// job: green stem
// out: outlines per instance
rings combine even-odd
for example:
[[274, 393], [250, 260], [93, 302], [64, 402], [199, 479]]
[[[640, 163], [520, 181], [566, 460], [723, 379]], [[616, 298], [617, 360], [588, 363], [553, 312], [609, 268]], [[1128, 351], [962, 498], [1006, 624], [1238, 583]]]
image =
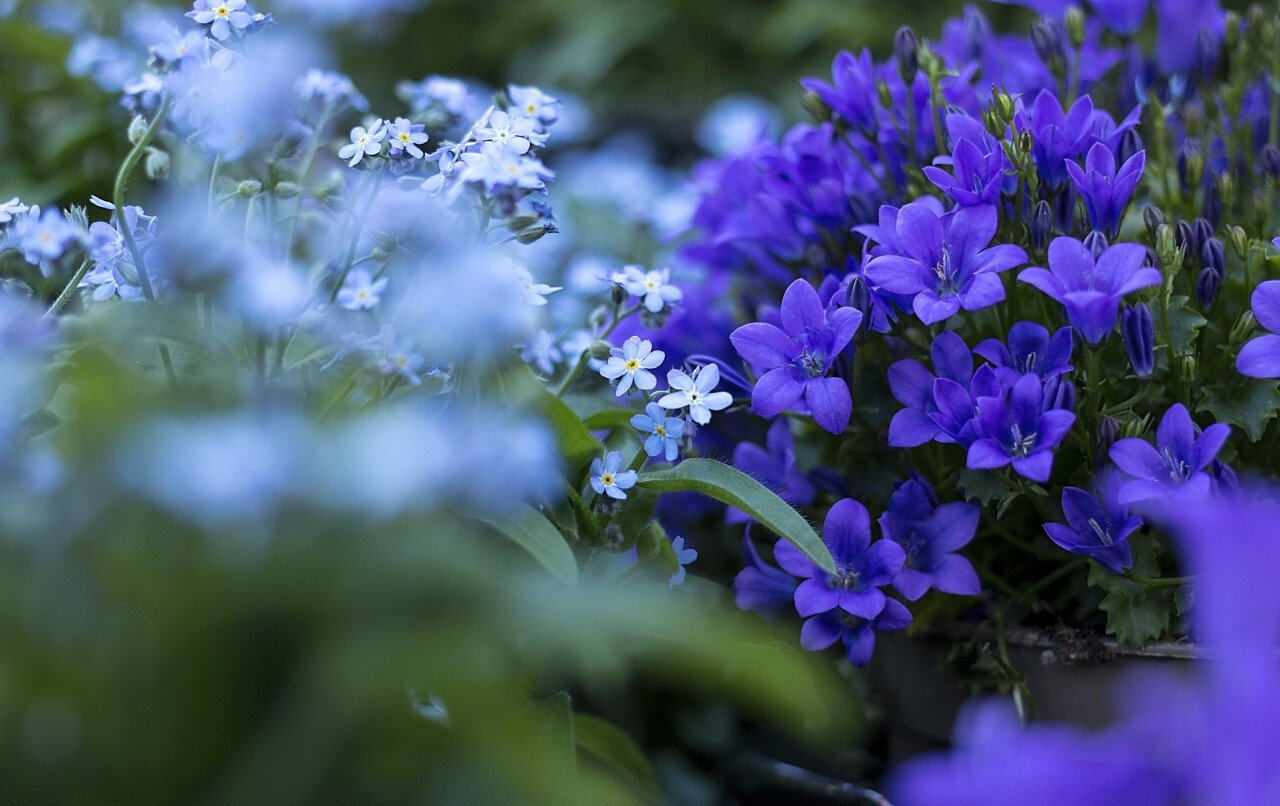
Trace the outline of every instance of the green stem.
[[330, 303], [334, 302], [345, 282], [354, 262], [356, 249], [361, 235], [382, 184], [384, 172], [378, 171], [372, 190], [357, 218], [348, 248], [342, 271], [330, 295]]
[[1198, 578], [1191, 576], [1186, 576], [1162, 578], [1149, 578], [1134, 576], [1129, 576], [1128, 579], [1133, 582], [1142, 585], [1152, 587], [1178, 587], [1199, 582]]
[[41, 319], [49, 319], [55, 317], [68, 302], [91, 265], [91, 259], [86, 257], [82, 262], [58, 296]]
[[[129, 179], [163, 121], [168, 110], [169, 98], [167, 92], [161, 97], [159, 105], [150, 124], [123, 162], [114, 182], [112, 201], [115, 207], [115, 214], [122, 235], [138, 273], [145, 299], [154, 302], [154, 292], [147, 273], [143, 256], [125, 219], [124, 197]], [[166, 360], [166, 367], [171, 369], [170, 364]]]
[[289, 222], [287, 234], [284, 244], [286, 258], [292, 254], [296, 223], [301, 211], [301, 207], [305, 196], [304, 187], [304, 180], [318, 151], [321, 137], [332, 113], [332, 106], [326, 105], [309, 141], [307, 150], [300, 164], [296, 177], [299, 188], [298, 196]]
[[[558, 397], [562, 397], [587, 366], [590, 354], [589, 349], [581, 354], [578, 361], [558, 386], [554, 393]], [[621, 322], [641, 309], [640, 304], [620, 314], [615, 314], [614, 320], [604, 332], [597, 336], [597, 340], [606, 339], [617, 327]]]

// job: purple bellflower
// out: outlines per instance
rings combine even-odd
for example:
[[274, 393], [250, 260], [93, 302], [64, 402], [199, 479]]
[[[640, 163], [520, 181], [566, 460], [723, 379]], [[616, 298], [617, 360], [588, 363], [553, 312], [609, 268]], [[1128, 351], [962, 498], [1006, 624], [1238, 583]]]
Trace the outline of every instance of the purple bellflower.
[[782, 569], [803, 580], [793, 594], [797, 612], [803, 617], [810, 617], [836, 609], [864, 619], [873, 619], [885, 609], [887, 598], [879, 587], [893, 582], [905, 559], [905, 552], [898, 543], [882, 539], [872, 543], [869, 512], [856, 499], [846, 498], [833, 505], [824, 522], [823, 539], [836, 563], [837, 572], [834, 576], [818, 566], [786, 540], [779, 540], [774, 555]]
[[1090, 0], [1094, 13], [1110, 31], [1123, 36], [1131, 36], [1141, 28], [1151, 0]]
[[1048, 481], [1052, 471], [1053, 451], [1069, 431], [1075, 420], [1074, 413], [1060, 409], [1045, 410], [1041, 379], [1032, 372], [1020, 378], [1006, 393], [995, 397], [977, 398], [979, 438], [969, 448], [967, 466], [971, 469], [993, 469], [1012, 464], [1014, 471], [1031, 480], [1042, 483]]
[[1052, 189], [1061, 187], [1069, 179], [1065, 163], [1079, 156], [1092, 141], [1094, 134], [1094, 109], [1091, 99], [1087, 95], [1076, 101], [1069, 111], [1064, 111], [1056, 95], [1048, 91], [1040, 91], [1030, 107], [1016, 112], [1015, 125], [1019, 131], [1029, 131], [1034, 139], [1032, 154], [1045, 185]]
[[859, 132], [870, 134], [876, 130], [878, 98], [876, 87], [876, 73], [870, 52], [865, 49], [856, 57], [846, 51], [839, 53], [832, 64], [832, 84], [813, 78], [806, 78], [800, 82], [805, 89], [815, 94], [838, 115], [850, 123]]
[[974, 595], [981, 591], [979, 579], [970, 561], [953, 552], [968, 544], [975, 535], [981, 510], [978, 505], [966, 502], [940, 504], [932, 488], [925, 479], [913, 473], [909, 480], [899, 485], [890, 498], [887, 508], [878, 520], [884, 538], [902, 545], [906, 555], [903, 566], [892, 584], [907, 600], [916, 601], [931, 587], [943, 592], [964, 595]]
[[1117, 234], [1124, 211], [1145, 167], [1145, 151], [1139, 151], [1128, 159], [1117, 169], [1116, 157], [1104, 143], [1097, 143], [1087, 152], [1084, 168], [1071, 159], [1064, 163], [1072, 183], [1084, 201], [1091, 228], [1113, 238]]
[[1143, 265], [1148, 255], [1144, 246], [1134, 243], [1123, 243], [1110, 246], [1095, 259], [1089, 249], [1079, 240], [1068, 237], [1058, 237], [1051, 243], [1048, 252], [1049, 269], [1034, 267], [1023, 270], [1017, 278], [1039, 289], [1064, 306], [1070, 321], [1088, 343], [1097, 344], [1104, 340], [1114, 329], [1122, 298], [1126, 293], [1161, 283], [1161, 275], [1157, 269]]
[[864, 272], [870, 282], [882, 290], [911, 297], [913, 310], [924, 324], [941, 322], [961, 310], [979, 310], [1004, 300], [1005, 294], [998, 273], [1026, 263], [1027, 256], [1019, 246], [1005, 244], [988, 247], [996, 232], [998, 219], [995, 207], [990, 205], [967, 207], [939, 216], [928, 206], [913, 203], [902, 206], [897, 215], [897, 234], [905, 248], [902, 254], [877, 256], [867, 263]]
[[1112, 445], [1109, 452], [1110, 458], [1127, 476], [1117, 495], [1117, 502], [1124, 504], [1166, 498], [1176, 494], [1180, 500], [1202, 500], [1211, 491], [1211, 478], [1206, 469], [1214, 460], [1230, 433], [1229, 425], [1214, 424], [1200, 432], [1185, 407], [1178, 402], [1167, 410], [1158, 427], [1155, 447], [1140, 438], [1121, 439]]
[[1103, 493], [1100, 497], [1076, 487], [1064, 487], [1061, 505], [1068, 525], [1047, 522], [1043, 527], [1052, 541], [1066, 551], [1092, 558], [1114, 573], [1120, 573], [1132, 566], [1132, 553], [1128, 541], [1128, 536], [1142, 526], [1144, 520], [1130, 513], [1127, 505], [1119, 503], [1118, 497], [1123, 481], [1119, 473], [1111, 471], [1098, 484]]
[[1259, 324], [1272, 333], [1252, 339], [1241, 348], [1236, 363], [1237, 371], [1246, 376], [1257, 378], [1280, 378], [1280, 334], [1280, 301], [1280, 280], [1270, 280], [1258, 284], [1251, 297], [1252, 311]]
[[1015, 192], [1017, 179], [1005, 172], [1012, 168], [999, 141], [989, 134], [980, 121], [966, 114], [952, 114], [947, 116], [947, 130], [954, 143], [951, 156], [940, 156], [934, 159], [935, 165], [950, 165], [954, 173], [950, 174], [937, 167], [928, 166], [923, 169], [924, 174], [933, 184], [946, 193], [961, 206], [999, 203], [1003, 192]]
[[[812, 503], [816, 490], [805, 473], [796, 466], [794, 450], [794, 440], [789, 421], [782, 418], [775, 421], [767, 431], [765, 448], [749, 442], [740, 442], [734, 450], [733, 463], [735, 467], [761, 481], [776, 491], [781, 498], [794, 506], [802, 506]], [[726, 522], [739, 523], [748, 521], [751, 517], [737, 508], [729, 507], [726, 512]]]
[[968, 390], [973, 373], [973, 356], [963, 339], [950, 331], [943, 331], [934, 340], [930, 348], [933, 372], [914, 359], [906, 359], [896, 362], [889, 367], [888, 378], [890, 389], [895, 398], [906, 407], [895, 414], [890, 423], [889, 432], [889, 445], [896, 447], [915, 447], [936, 439], [942, 442], [951, 442], [953, 438], [941, 432], [932, 415], [939, 410], [934, 397], [935, 383], [942, 378], [951, 381]]
[[1007, 344], [996, 339], [989, 339], [979, 343], [973, 352], [991, 362], [1002, 384], [1011, 385], [1026, 373], [1033, 372], [1044, 380], [1071, 371], [1074, 367], [1069, 363], [1073, 345], [1072, 330], [1068, 327], [1061, 328], [1051, 336], [1046, 328], [1035, 322], [1023, 321], [1015, 324], [1010, 329]]
[[763, 561], [757, 552], [750, 538], [750, 526], [748, 525], [743, 541], [743, 570], [738, 573], [734, 581], [735, 603], [738, 608], [744, 610], [779, 610], [793, 603], [798, 582], [792, 575]]
[[763, 373], [752, 391], [752, 407], [762, 417], [772, 417], [795, 407], [803, 400], [817, 423], [827, 431], [838, 434], [844, 431], [852, 412], [852, 401], [848, 384], [839, 377], [827, 377], [836, 358], [850, 343], [862, 320], [861, 312], [849, 307], [823, 307], [816, 290], [805, 280], [796, 280], [785, 290], [780, 311], [782, 328], [760, 322], [745, 324], [730, 334], [731, 343], [743, 358]]
[[901, 603], [894, 599], [886, 599], [885, 608], [873, 619], [866, 619], [838, 609], [819, 614], [804, 621], [801, 633], [801, 647], [811, 651], [820, 651], [829, 647], [837, 641], [843, 642], [848, 660], [856, 666], [863, 666], [871, 659], [875, 644], [875, 631], [887, 632], [900, 630], [910, 625], [913, 619], [909, 610]]
[[929, 416], [940, 430], [935, 440], [944, 443], [955, 443], [968, 450], [981, 435], [978, 404], [981, 399], [1002, 396], [1007, 388], [993, 368], [984, 364], [975, 371], [967, 388], [948, 379], [940, 378], [934, 383], [933, 396], [937, 410]]
[[1202, 41], [1215, 48], [1221, 41], [1225, 31], [1225, 16], [1217, 0], [1156, 0], [1157, 36], [1155, 51], [1156, 64], [1162, 73], [1169, 75], [1190, 73], [1200, 63]]

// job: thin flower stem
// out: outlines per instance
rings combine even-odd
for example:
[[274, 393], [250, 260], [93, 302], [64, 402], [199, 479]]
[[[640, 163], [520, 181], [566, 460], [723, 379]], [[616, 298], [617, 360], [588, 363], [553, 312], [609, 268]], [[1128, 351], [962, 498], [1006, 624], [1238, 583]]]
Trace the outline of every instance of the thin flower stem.
[[55, 317], [68, 302], [92, 264], [92, 260], [87, 256], [81, 263], [66, 285], [41, 319], [49, 319]]
[[[590, 349], [582, 353], [578, 361], [558, 386], [554, 394], [558, 397], [562, 397], [567, 390], [587, 366], [590, 354]], [[597, 336], [597, 340], [602, 340], [608, 337], [622, 321], [640, 310], [642, 306], [638, 305], [620, 314], [615, 314], [614, 320], [606, 330]]]
[[332, 113], [332, 106], [327, 103], [308, 143], [308, 147], [300, 164], [296, 176], [299, 187], [299, 191], [292, 215], [289, 220], [287, 235], [284, 241], [285, 257], [291, 257], [297, 219], [300, 214], [305, 194], [303, 184], [318, 150], [321, 138]]
[[1195, 583], [1199, 581], [1197, 577], [1193, 576], [1187, 576], [1160, 578], [1149, 578], [1134, 576], [1128, 576], [1129, 581], [1142, 585], [1150, 587], [1178, 587]]
[[335, 302], [338, 295], [345, 282], [354, 263], [355, 253], [360, 237], [381, 187], [385, 173], [380, 170], [376, 176], [373, 187], [360, 212], [357, 217], [350, 241], [342, 272], [334, 286], [329, 299], [330, 304]]
[[151, 123], [126, 157], [117, 174], [113, 189], [113, 202], [117, 221], [120, 225], [120, 230], [138, 273], [145, 299], [154, 302], [154, 292], [145, 265], [144, 258], [126, 221], [125, 214], [124, 198], [129, 179], [166, 116], [169, 104], [169, 97], [166, 91], [161, 98]]

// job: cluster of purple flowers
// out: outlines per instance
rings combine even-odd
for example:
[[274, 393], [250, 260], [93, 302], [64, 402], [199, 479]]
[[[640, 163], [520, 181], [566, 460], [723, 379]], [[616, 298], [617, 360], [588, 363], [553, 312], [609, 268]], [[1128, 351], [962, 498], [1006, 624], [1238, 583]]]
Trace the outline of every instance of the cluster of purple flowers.
[[736, 602], [744, 609], [771, 610], [794, 605], [797, 613], [806, 619], [801, 632], [801, 645], [808, 650], [823, 650], [840, 640], [851, 663], [861, 666], [870, 661], [875, 643], [875, 631], [898, 631], [912, 623], [911, 613], [901, 601], [886, 595], [882, 588], [892, 586], [908, 601], [916, 601], [930, 588], [955, 594], [972, 595], [980, 591], [978, 578], [970, 562], [954, 552], [971, 541], [977, 527], [979, 507], [963, 502], [940, 504], [928, 482], [916, 476], [898, 487], [878, 522], [883, 536], [872, 542], [869, 512], [855, 499], [841, 499], [830, 508], [823, 526], [823, 538], [838, 566], [835, 575], [822, 569], [785, 539], [778, 542], [773, 550], [779, 569], [761, 559], [748, 534], [744, 539], [744, 567], [735, 580]]

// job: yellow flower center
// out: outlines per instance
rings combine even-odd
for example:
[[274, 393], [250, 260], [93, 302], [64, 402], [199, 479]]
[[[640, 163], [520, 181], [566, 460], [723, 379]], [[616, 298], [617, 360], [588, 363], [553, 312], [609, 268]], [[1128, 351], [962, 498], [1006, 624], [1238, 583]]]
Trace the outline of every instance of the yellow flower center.
[[214, 10], [214, 12], [217, 17], [226, 17], [229, 15], [230, 11], [229, 7], [224, 4], [217, 6]]
[[409, 134], [405, 133], [400, 133], [398, 136], [401, 142], [408, 144], [410, 140]]
[[665, 437], [667, 434], [665, 427], [658, 425], [660, 426], [655, 426], [655, 433], [660, 436]]
[[636, 371], [639, 367], [639, 361], [636, 359], [630, 359], [625, 362], [624, 367], [629, 371]]
[[601, 478], [602, 483], [606, 486], [612, 486], [614, 483], [614, 476], [609, 473], [604, 473]]

